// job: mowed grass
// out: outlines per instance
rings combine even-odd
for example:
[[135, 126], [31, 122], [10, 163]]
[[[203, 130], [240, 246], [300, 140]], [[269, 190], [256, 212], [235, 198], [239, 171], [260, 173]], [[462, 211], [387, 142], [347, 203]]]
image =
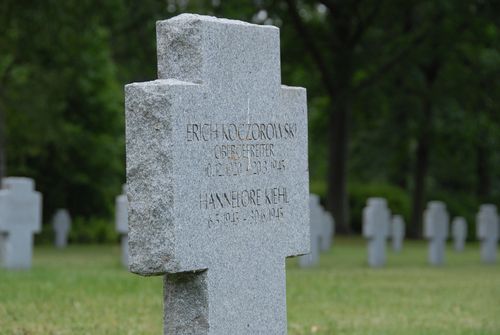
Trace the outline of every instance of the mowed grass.
[[366, 251], [364, 241], [360, 239], [353, 240], [339, 239], [329, 253], [322, 255], [320, 268], [308, 270], [297, 268], [295, 260], [289, 260], [287, 285], [289, 330], [289, 334], [324, 334], [443, 335], [447, 334], [454, 335], [487, 335], [500, 334], [500, 265], [481, 265], [479, 258], [479, 246], [475, 244], [467, 246], [466, 251], [456, 254], [449, 245], [446, 252], [446, 265], [438, 268], [427, 265], [427, 246], [425, 242], [406, 242], [403, 252], [396, 254], [388, 250], [388, 263], [386, 267], [378, 269], [371, 269], [366, 266]]
[[[437, 269], [426, 265], [426, 245], [421, 242], [406, 242], [403, 252], [396, 254], [389, 252], [387, 267], [379, 269], [369, 269], [365, 262], [365, 246], [362, 239], [336, 239], [333, 249], [322, 255], [320, 267], [311, 269], [299, 269], [294, 258], [287, 261], [287, 289], [289, 334], [376, 334], [391, 335], [420, 334], [424, 335], [469, 334], [500, 334], [500, 265], [484, 265], [480, 263], [478, 245], [468, 245], [464, 253], [455, 253], [448, 247], [446, 265]], [[0, 271], [0, 334], [162, 334], [162, 281], [160, 277], [144, 278], [127, 273], [119, 263], [119, 246], [72, 246], [62, 252], [46, 246], [35, 248], [34, 267], [29, 271]]]

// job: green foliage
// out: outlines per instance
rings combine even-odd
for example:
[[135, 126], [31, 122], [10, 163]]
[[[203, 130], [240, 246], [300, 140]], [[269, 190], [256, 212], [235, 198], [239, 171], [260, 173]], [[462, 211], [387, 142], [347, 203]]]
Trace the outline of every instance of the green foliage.
[[118, 234], [116, 233], [114, 224], [108, 220], [97, 218], [86, 219], [78, 216], [73, 222], [69, 238], [70, 242], [79, 244], [86, 243], [115, 243], [118, 239]]
[[[73, 220], [71, 230], [68, 239], [68, 243], [73, 244], [104, 244], [115, 243], [119, 240], [119, 236], [115, 229], [114, 223], [109, 220], [97, 217], [90, 218], [78, 217]], [[41, 233], [35, 235], [35, 243], [42, 245], [53, 245], [54, 241], [54, 233], [52, 225], [44, 225], [42, 229]]]
[[318, 195], [322, 198], [326, 197], [326, 186], [328, 185], [321, 180], [312, 180], [311, 178], [310, 183], [310, 192]]
[[[324, 202], [334, 169], [330, 160], [334, 138], [332, 116], [343, 108], [347, 111], [347, 162], [352, 224], [359, 231], [360, 211], [368, 196], [388, 196], [391, 210], [402, 213], [409, 222], [410, 197], [416, 188], [417, 148], [423, 138], [429, 141], [424, 180], [425, 200], [439, 196], [446, 200], [453, 215], [463, 213], [470, 222], [480, 202], [500, 202], [500, 116], [498, 112], [500, 81], [500, 54], [499, 5], [491, 1], [464, 2], [447, 0], [402, 1], [398, 2], [346, 1], [188, 1], [124, 0], [46, 1], [27, 4], [12, 0], [4, 0], [0, 5], [0, 158], [6, 153], [8, 175], [22, 175], [34, 178], [44, 197], [44, 217], [48, 220], [56, 208], [64, 207], [85, 222], [73, 238], [83, 242], [109, 239], [109, 235], [86, 231], [87, 226], [101, 226], [100, 220], [111, 220], [115, 199], [125, 179], [123, 84], [156, 78], [155, 21], [185, 12], [193, 12], [280, 26], [282, 83], [307, 87], [308, 93], [309, 127], [309, 153], [311, 192], [318, 193]], [[302, 26], [298, 26], [289, 3], [295, 4]], [[324, 68], [318, 65], [318, 55], [324, 60]]]
[[[9, 34], [0, 43], [10, 45], [7, 54], [0, 56], [3, 62], [11, 65], [4, 74], [5, 78], [3, 96], [0, 101], [6, 125], [6, 150], [8, 175], [20, 175], [35, 178], [38, 189], [44, 194], [44, 213], [46, 218], [50, 217], [55, 209], [62, 207], [68, 208], [73, 216], [110, 216], [115, 196], [119, 191], [124, 178], [124, 154], [123, 93], [117, 78], [115, 63], [113, 59], [109, 28], [101, 21], [106, 14], [89, 2], [63, 2], [50, 1], [43, 4], [20, 8], [9, 2], [6, 7], [10, 17], [1, 23]], [[82, 17], [87, 18], [83, 24]]]
[[396, 186], [384, 183], [351, 183], [349, 190], [349, 203], [351, 210], [351, 226], [355, 231], [360, 232], [362, 225], [362, 211], [369, 197], [382, 197], [386, 199], [392, 214], [398, 214], [403, 216], [406, 224], [408, 224], [410, 215], [410, 196], [406, 191]]

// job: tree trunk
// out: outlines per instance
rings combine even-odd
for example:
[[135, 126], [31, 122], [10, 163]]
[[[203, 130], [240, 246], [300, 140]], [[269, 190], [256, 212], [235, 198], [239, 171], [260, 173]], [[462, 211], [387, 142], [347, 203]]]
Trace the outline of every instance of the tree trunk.
[[349, 209], [347, 189], [347, 168], [349, 137], [349, 127], [350, 101], [345, 97], [339, 99], [334, 105], [334, 111], [330, 116], [329, 120], [330, 136], [330, 148], [328, 176], [327, 205], [328, 210], [333, 214], [335, 221], [336, 231], [340, 233], [350, 233], [349, 216]]
[[[423, 212], [425, 207], [426, 191], [426, 181], [428, 172], [429, 160], [429, 155], [432, 132], [432, 104], [430, 94], [424, 97], [423, 110], [423, 117], [421, 121], [419, 134], [417, 144], [415, 163], [414, 169], [412, 203], [412, 210], [409, 236], [415, 238], [420, 238], [422, 235], [422, 226]], [[433, 68], [432, 75], [428, 73], [427, 79], [428, 87], [428, 92], [431, 92], [437, 73], [433, 72], [438, 70]]]
[[476, 144], [476, 153], [477, 157], [476, 164], [477, 182], [476, 193], [480, 201], [484, 202], [488, 201], [491, 191], [491, 184], [489, 167], [488, 154], [487, 146], [483, 144], [483, 140]]
[[[408, 153], [409, 141], [407, 135], [397, 135], [396, 138], [397, 142], [393, 144], [393, 150], [392, 159], [388, 163], [388, 172], [389, 181], [404, 190], [408, 190], [409, 188], [408, 181], [409, 171], [411, 171], [411, 164]], [[398, 125], [399, 131], [403, 130], [405, 134], [409, 133], [408, 126], [408, 112], [399, 106], [394, 106], [393, 112], [395, 116], [392, 124]], [[401, 84], [396, 81], [396, 85], [400, 88]]]
[[347, 186], [347, 165], [349, 150], [349, 130], [351, 109], [352, 95], [351, 85], [353, 72], [352, 67], [352, 50], [346, 47], [343, 51], [338, 53], [334, 63], [336, 76], [333, 92], [330, 93], [331, 104], [333, 108], [329, 118], [329, 160], [327, 178], [328, 183], [327, 198], [327, 208], [332, 214], [335, 220], [336, 232], [347, 234], [351, 232], [349, 221], [349, 208]]
[[434, 86], [441, 68], [441, 61], [435, 57], [430, 63], [420, 67], [426, 79], [426, 93], [423, 98], [423, 107], [417, 146], [414, 170], [412, 204], [412, 212], [411, 216], [410, 237], [419, 238], [422, 234], [422, 221], [425, 204], [426, 194], [426, 182], [429, 164], [429, 154], [433, 133], [432, 129], [433, 125], [433, 112], [432, 108], [433, 98], [433, 92]]
[[414, 186], [412, 198], [412, 210], [410, 230], [410, 237], [416, 238], [421, 237], [423, 212], [425, 205], [425, 199], [426, 179], [428, 170], [429, 150], [429, 139], [427, 131], [423, 131], [418, 139], [416, 154], [416, 158], [414, 170]]
[[5, 128], [6, 130], [5, 124], [5, 120], [4, 111], [0, 105], [0, 189], [1, 187], [2, 182], [1, 184], [2, 179], [6, 176], [6, 141]]

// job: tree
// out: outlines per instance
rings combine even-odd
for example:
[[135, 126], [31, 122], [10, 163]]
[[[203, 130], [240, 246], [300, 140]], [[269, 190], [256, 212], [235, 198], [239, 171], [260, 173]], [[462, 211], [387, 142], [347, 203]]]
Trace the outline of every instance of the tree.
[[103, 8], [101, 4], [89, 2], [84, 3], [48, 1], [27, 7], [12, 1], [3, 2], [2, 26], [7, 31], [0, 41], [2, 50], [8, 50], [0, 56], [3, 76], [0, 100], [1, 111], [4, 118], [9, 174], [33, 177], [44, 196], [44, 208], [48, 217], [56, 207], [68, 207], [73, 214], [89, 217], [110, 215], [114, 197], [123, 179], [123, 130], [122, 93], [117, 81], [109, 43], [109, 32], [103, 24], [104, 15], [98, 15], [97, 9], [112, 11], [113, 7]]
[[[411, 51], [425, 39], [431, 27], [424, 25], [400, 34], [407, 22], [404, 15], [393, 15], [405, 11], [412, 6], [412, 2], [398, 3], [395, 10], [394, 3], [361, 1], [334, 1], [300, 2], [293, 0], [286, 0], [289, 18], [321, 77], [325, 94], [329, 97], [330, 111], [328, 119], [329, 149], [327, 208], [333, 213], [339, 231], [350, 232], [347, 197], [348, 163], [349, 157], [350, 121], [352, 116], [353, 104], [363, 91], [371, 87], [405, 59]], [[383, 19], [391, 16], [391, 20]], [[311, 14], [319, 12], [323, 14]]]

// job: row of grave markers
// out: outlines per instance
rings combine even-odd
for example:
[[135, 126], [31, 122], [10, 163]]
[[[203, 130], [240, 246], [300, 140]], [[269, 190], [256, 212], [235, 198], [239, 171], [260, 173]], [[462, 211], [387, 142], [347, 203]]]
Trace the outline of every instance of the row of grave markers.
[[[41, 232], [42, 220], [42, 195], [35, 190], [35, 183], [33, 179], [24, 177], [7, 177], [2, 180], [2, 187], [0, 191], [0, 267], [11, 269], [27, 269], [31, 268], [33, 249], [33, 235]], [[69, 212], [65, 209], [57, 209], [52, 219], [52, 228], [54, 232], [54, 244], [56, 248], [65, 248], [68, 242], [68, 238], [71, 228], [71, 218]], [[121, 234], [122, 246], [122, 263], [128, 267], [127, 218], [127, 207], [126, 194], [121, 194], [116, 201], [116, 229]]]
[[[363, 235], [367, 240], [367, 262], [372, 267], [380, 267], [386, 263], [386, 244], [389, 238], [392, 243], [392, 249], [397, 252], [402, 251], [405, 234], [405, 223], [402, 215], [392, 215], [384, 198], [369, 198], [363, 212]], [[310, 253], [299, 257], [298, 263], [300, 267], [309, 267], [318, 265], [320, 257], [320, 252], [329, 250], [335, 234], [335, 225], [332, 216], [321, 206], [319, 196], [315, 194], [310, 194], [309, 202], [310, 212], [310, 237], [311, 249]], [[437, 201], [430, 201], [424, 213], [424, 237], [429, 240], [428, 260], [430, 264], [437, 265], [443, 264], [445, 245], [449, 235], [449, 218], [444, 203]], [[477, 235], [481, 242], [481, 260], [486, 263], [492, 263], [496, 261], [497, 244], [499, 237], [498, 231], [500, 223], [495, 205], [485, 204], [481, 205], [477, 217]], [[451, 234], [452, 238], [455, 251], [463, 251], [467, 237], [467, 223], [463, 217], [455, 217], [452, 222]]]
[[[33, 234], [39, 232], [41, 223], [41, 195], [34, 190], [34, 181], [28, 178], [10, 177], [3, 180], [4, 189], [0, 190], [0, 209], [5, 214], [0, 227], [0, 252], [3, 266], [9, 268], [30, 268]], [[368, 241], [368, 264], [374, 268], [386, 264], [385, 248], [387, 239], [391, 239], [393, 251], [398, 251], [402, 249], [405, 232], [405, 224], [401, 215], [391, 215], [385, 198], [369, 198], [363, 213], [363, 235]], [[309, 199], [311, 252], [299, 257], [299, 267], [310, 267], [319, 264], [320, 253], [330, 249], [335, 233], [335, 225], [332, 215], [321, 206], [319, 196], [311, 193]], [[424, 213], [424, 237], [429, 240], [428, 262], [438, 266], [444, 262], [444, 247], [449, 235], [449, 218], [444, 203], [437, 201], [430, 201]], [[496, 261], [497, 242], [499, 238], [499, 221], [496, 206], [489, 204], [481, 205], [477, 218], [477, 235], [481, 242], [481, 260], [489, 264]], [[121, 235], [122, 263], [128, 268], [128, 221], [126, 188], [124, 184], [122, 194], [116, 197], [115, 218], [116, 231]], [[54, 243], [57, 248], [66, 247], [71, 224], [71, 217], [66, 209], [58, 209], [53, 218], [52, 223], [55, 236]], [[455, 217], [452, 222], [451, 234], [455, 251], [460, 251], [464, 249], [467, 236], [467, 223], [463, 217]]]
[[[368, 239], [368, 264], [373, 267], [383, 266], [386, 262], [386, 240], [392, 237], [393, 249], [397, 251], [401, 250], [404, 237], [404, 222], [401, 216], [395, 215], [391, 218], [391, 213], [384, 198], [369, 198], [363, 212], [363, 236]], [[444, 254], [446, 242], [449, 236], [449, 215], [443, 202], [439, 201], [430, 201], [424, 213], [424, 237], [429, 240], [428, 253], [428, 262], [433, 265], [440, 265], [444, 263]], [[481, 260], [485, 263], [494, 263], [496, 259], [497, 248], [499, 237], [500, 222], [496, 206], [491, 204], [485, 204], [480, 206], [476, 219], [477, 236], [481, 242]], [[455, 217], [452, 223], [452, 234], [455, 250], [463, 251], [467, 236], [467, 223], [463, 217]]]

